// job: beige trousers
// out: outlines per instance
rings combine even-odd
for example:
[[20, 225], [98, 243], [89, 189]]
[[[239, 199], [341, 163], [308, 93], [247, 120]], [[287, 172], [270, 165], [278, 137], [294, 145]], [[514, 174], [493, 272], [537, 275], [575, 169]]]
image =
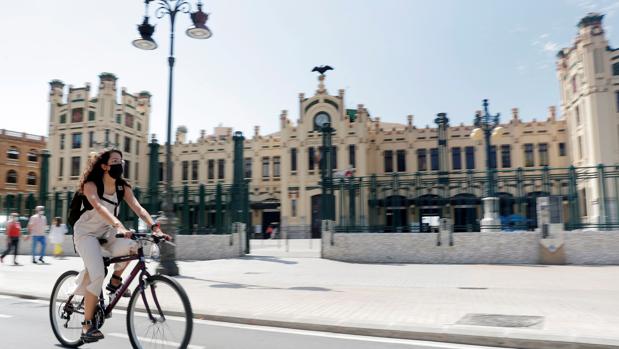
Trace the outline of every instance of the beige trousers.
[[[100, 245], [96, 235], [92, 234], [77, 234], [75, 237], [75, 246], [77, 251], [83, 260], [85, 269], [80, 272], [76, 281], [77, 286], [74, 292], [75, 294], [84, 296], [86, 291], [94, 295], [98, 296], [102, 290], [105, 274], [103, 261], [104, 251], [110, 253], [105, 256], [118, 257], [137, 253], [137, 243], [133, 240], [122, 238], [117, 238], [110, 234], [105, 237], [108, 241], [104, 245]], [[120, 270], [126, 266], [128, 262], [116, 263], [113, 270]]]

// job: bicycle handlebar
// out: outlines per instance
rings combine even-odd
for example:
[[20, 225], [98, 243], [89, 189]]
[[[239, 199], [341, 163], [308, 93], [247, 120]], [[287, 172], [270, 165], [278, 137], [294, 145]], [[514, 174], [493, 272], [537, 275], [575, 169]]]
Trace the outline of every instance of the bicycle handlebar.
[[[162, 242], [169, 244], [172, 246], [176, 246], [176, 244], [170, 241], [168, 241], [164, 238], [160, 236], [155, 235], [151, 233], [139, 233], [132, 229], [129, 230], [133, 233], [132, 234], [131, 239], [134, 240], [140, 239], [152, 241], [153, 243], [158, 244]], [[117, 233], [115, 238], [125, 238], [125, 237], [124, 233]]]

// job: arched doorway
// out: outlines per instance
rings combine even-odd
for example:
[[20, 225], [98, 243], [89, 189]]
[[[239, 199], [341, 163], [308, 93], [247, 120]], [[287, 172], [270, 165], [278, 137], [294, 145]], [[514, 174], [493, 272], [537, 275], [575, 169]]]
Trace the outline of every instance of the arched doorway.
[[510, 193], [504, 192], [500, 192], [496, 194], [499, 198], [499, 213], [501, 217], [506, 217], [511, 215], [514, 214], [514, 202], [515, 204], [514, 196]]
[[468, 232], [479, 231], [479, 223], [477, 215], [478, 213], [478, 207], [480, 203], [480, 199], [473, 194], [467, 193], [460, 193], [451, 198], [451, 203], [454, 208], [454, 220], [453, 224], [454, 232]]
[[386, 219], [385, 230], [386, 232], [401, 231], [408, 231], [408, 206], [406, 197], [398, 195], [393, 195], [395, 196], [390, 196], [385, 199], [385, 209]]
[[419, 209], [419, 216], [420, 232], [427, 232], [438, 231], [438, 222], [441, 216], [441, 212], [443, 204], [441, 197], [435, 194], [425, 194], [417, 198], [416, 202]]
[[281, 214], [280, 204], [279, 200], [274, 198], [270, 198], [263, 201], [260, 206], [262, 210], [261, 231], [263, 238], [268, 238], [270, 237], [267, 233], [268, 226], [271, 226], [280, 230]]

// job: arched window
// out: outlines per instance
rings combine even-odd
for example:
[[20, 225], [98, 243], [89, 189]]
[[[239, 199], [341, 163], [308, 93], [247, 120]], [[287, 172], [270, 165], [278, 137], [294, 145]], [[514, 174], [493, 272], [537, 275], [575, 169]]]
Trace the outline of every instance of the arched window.
[[37, 177], [35, 173], [33, 172], [29, 172], [27, 176], [27, 185], [36, 185]]
[[19, 159], [20, 152], [19, 151], [16, 147], [10, 147], [7, 152], [7, 157], [10, 159]]
[[17, 172], [14, 170], [10, 170], [7, 172], [6, 179], [6, 183], [10, 183], [15, 184], [17, 183]]
[[33, 162], [37, 162], [37, 154], [36, 150], [32, 149], [28, 152], [28, 161]]

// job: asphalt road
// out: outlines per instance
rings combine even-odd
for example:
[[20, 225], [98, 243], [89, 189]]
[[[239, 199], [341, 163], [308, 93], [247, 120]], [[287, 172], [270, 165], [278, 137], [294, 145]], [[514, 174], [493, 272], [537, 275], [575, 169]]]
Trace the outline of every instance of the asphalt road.
[[[194, 329], [190, 349], [224, 349], [250, 347], [254, 349], [354, 349], [483, 349], [490, 349], [486, 347], [380, 338], [337, 334], [329, 333], [243, 325], [200, 320], [194, 320]], [[47, 301], [25, 299], [7, 296], [0, 296], [0, 347], [6, 349], [21, 348], [56, 349], [61, 347], [52, 333], [48, 316], [48, 305]], [[125, 313], [119, 310], [114, 312], [113, 317], [106, 321], [102, 330], [106, 338], [99, 342], [84, 345], [80, 348], [130, 348], [130, 343], [126, 336]]]

